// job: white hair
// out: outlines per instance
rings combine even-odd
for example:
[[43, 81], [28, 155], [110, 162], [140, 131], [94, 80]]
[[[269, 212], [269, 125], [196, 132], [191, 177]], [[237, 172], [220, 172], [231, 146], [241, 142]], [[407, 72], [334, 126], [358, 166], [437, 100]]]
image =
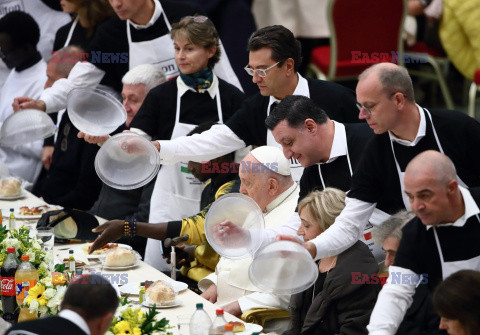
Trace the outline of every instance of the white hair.
[[141, 84], [145, 84], [146, 92], [153, 88], [163, 83], [167, 80], [166, 76], [163, 70], [159, 66], [150, 64], [143, 64], [137, 66], [130, 70], [123, 76], [122, 81], [123, 84], [132, 85]]

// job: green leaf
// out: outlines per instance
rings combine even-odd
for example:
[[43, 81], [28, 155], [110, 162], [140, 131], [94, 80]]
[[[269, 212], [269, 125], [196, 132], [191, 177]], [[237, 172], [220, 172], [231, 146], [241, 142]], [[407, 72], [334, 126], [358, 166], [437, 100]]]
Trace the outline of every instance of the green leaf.
[[64, 263], [62, 264], [56, 264], [54, 268], [55, 270], [55, 272], [59, 272], [64, 273], [66, 266], [66, 264]]
[[130, 303], [130, 301], [128, 299], [130, 295], [131, 294], [126, 294], [126, 295], [121, 301], [121, 303], [120, 301], [121, 306], [124, 306]]

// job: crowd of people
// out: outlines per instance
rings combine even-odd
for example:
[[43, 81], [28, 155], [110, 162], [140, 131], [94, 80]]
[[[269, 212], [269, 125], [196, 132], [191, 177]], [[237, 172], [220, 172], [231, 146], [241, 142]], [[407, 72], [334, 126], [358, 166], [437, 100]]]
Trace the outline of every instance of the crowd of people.
[[[233, 42], [231, 34], [224, 34], [226, 51], [214, 21], [205, 15], [216, 11], [193, 3], [165, 0], [60, 0], [61, 8], [72, 20], [57, 29], [49, 59], [38, 50], [44, 22], [21, 7], [0, 17], [0, 58], [10, 71], [0, 90], [0, 122], [19, 110], [36, 109], [48, 112], [58, 127], [56, 135], [41, 141], [0, 148], [0, 160], [11, 175], [29, 182], [31, 192], [52, 204], [79, 209], [109, 220], [93, 230], [99, 234], [89, 252], [115, 240], [127, 243], [143, 255], [146, 262], [160, 270], [167, 271], [168, 251], [161, 246], [165, 239], [188, 234], [186, 244], [177, 247], [178, 279], [186, 282], [193, 291], [237, 317], [254, 308], [289, 309], [291, 318], [275, 319], [265, 325], [265, 331], [289, 334], [442, 334], [475, 335], [480, 327], [480, 159], [474, 149], [480, 146], [480, 122], [456, 110], [429, 110], [416, 103], [413, 81], [405, 68], [393, 63], [375, 63], [359, 75], [355, 91], [337, 83], [303, 77], [299, 70], [304, 62], [301, 44], [291, 31], [282, 25], [269, 25], [255, 31], [247, 38]], [[205, 238], [205, 217], [214, 201], [229, 193], [241, 193], [251, 198], [262, 211], [266, 227], [258, 237], [263, 247], [278, 239], [300, 243], [318, 265], [318, 278], [304, 291], [293, 295], [266, 293], [253, 284], [247, 273], [253, 258], [234, 260], [219, 256]], [[139, 189], [121, 190], [102, 184], [94, 169], [95, 154], [110, 135], [96, 136], [79, 131], [70, 120], [66, 107], [68, 93], [77, 88], [104, 89], [122, 101], [128, 120], [114, 132], [130, 131], [150, 140], [157, 150], [162, 165], [156, 179]], [[119, 301], [109, 285], [71, 285], [62, 304], [62, 312], [49, 323], [40, 320], [11, 329], [11, 335], [23, 331], [54, 334], [47, 329], [75, 324], [77, 334], [103, 334], [108, 327]], [[239, 77], [238, 55], [231, 54], [240, 44], [249, 53]], [[259, 89], [253, 94], [243, 85], [245, 72]], [[244, 233], [229, 221], [221, 223], [227, 234]], [[420, 13], [425, 4], [413, 0], [409, 10]], [[54, 12], [50, 0], [30, 0]], [[97, 300], [82, 299], [87, 294]]]

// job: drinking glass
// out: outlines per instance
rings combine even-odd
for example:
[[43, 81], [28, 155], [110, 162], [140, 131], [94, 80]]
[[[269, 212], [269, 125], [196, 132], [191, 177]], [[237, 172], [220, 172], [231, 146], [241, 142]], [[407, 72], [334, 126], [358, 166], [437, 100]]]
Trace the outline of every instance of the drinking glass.
[[42, 244], [42, 249], [47, 252], [51, 252], [53, 250], [54, 244], [54, 228], [52, 227], [38, 227], [36, 228], [37, 232], [37, 239], [41, 240]]
[[192, 316], [193, 315], [187, 314], [189, 315], [179, 315], [177, 316], [177, 320], [178, 334], [181, 335], [189, 335], [190, 331], [189, 328], [190, 324], [190, 320]]

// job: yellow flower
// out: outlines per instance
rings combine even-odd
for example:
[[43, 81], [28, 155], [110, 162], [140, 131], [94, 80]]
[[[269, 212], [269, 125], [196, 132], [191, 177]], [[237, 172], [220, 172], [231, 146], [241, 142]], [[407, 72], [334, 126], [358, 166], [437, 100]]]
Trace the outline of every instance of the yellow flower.
[[42, 284], [38, 283], [28, 291], [28, 297], [24, 300], [25, 304], [30, 304], [32, 300], [37, 300], [40, 306], [45, 306], [47, 302], [45, 297], [43, 293], [45, 292], [45, 288]]
[[118, 322], [114, 327], [113, 330], [114, 334], [119, 334], [124, 335], [129, 334], [133, 334], [133, 333], [128, 322], [123, 320], [123, 321]]
[[133, 334], [136, 335], [141, 335], [142, 333], [141, 334], [141, 329], [139, 327], [135, 327], [133, 330]]
[[58, 272], [54, 272], [56, 273], [52, 273], [52, 284], [54, 285], [65, 284], [67, 282], [67, 278], [62, 274]]

